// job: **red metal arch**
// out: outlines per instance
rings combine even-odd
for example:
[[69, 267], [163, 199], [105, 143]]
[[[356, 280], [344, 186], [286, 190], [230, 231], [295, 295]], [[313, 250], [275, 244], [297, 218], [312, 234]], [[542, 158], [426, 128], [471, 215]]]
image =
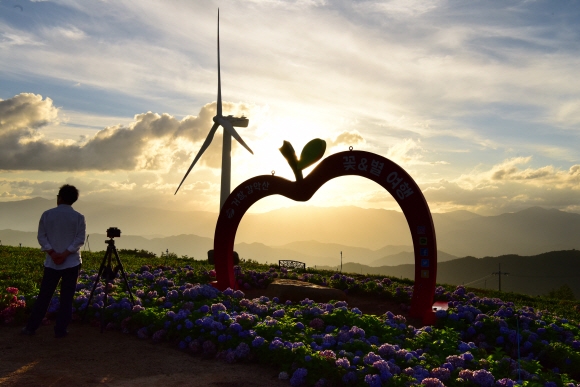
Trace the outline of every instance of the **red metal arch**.
[[220, 290], [235, 286], [235, 278], [233, 268], [233, 251], [236, 232], [242, 218], [246, 212], [254, 203], [267, 196], [278, 194], [296, 201], [308, 201], [321, 186], [330, 180], [339, 176], [358, 175], [374, 181], [390, 192], [400, 206], [407, 220], [413, 240], [415, 259], [415, 280], [410, 312], [410, 316], [423, 318], [424, 323], [431, 323], [434, 318], [432, 308], [436, 284], [437, 252], [434, 226], [429, 208], [421, 191], [413, 179], [397, 164], [379, 155], [363, 151], [348, 151], [335, 154], [323, 159], [315, 169], [301, 181], [295, 182], [271, 175], [257, 176], [244, 182], [234, 189], [226, 201], [219, 215], [216, 227], [214, 241], [214, 256], [217, 281], [212, 284]]

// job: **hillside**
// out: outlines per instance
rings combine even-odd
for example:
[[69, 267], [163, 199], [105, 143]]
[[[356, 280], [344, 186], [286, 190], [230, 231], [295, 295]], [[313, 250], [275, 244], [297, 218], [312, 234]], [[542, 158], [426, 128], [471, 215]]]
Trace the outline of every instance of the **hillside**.
[[[542, 295], [565, 284], [569, 285], [573, 290], [577, 298], [580, 298], [580, 250], [566, 250], [564, 251], [554, 251], [533, 256], [506, 255], [495, 257], [476, 258], [472, 257], [465, 257], [446, 262], [439, 262], [437, 266], [437, 282], [458, 285], [464, 284], [469, 286], [481, 288], [498, 289], [499, 281], [498, 276], [491, 273], [498, 272], [501, 263], [501, 272], [510, 274], [502, 276], [502, 292], [517, 292], [532, 295]], [[407, 278], [414, 278], [414, 264], [395, 266], [372, 267], [353, 263], [343, 264], [343, 272], [349, 272], [363, 274], [376, 274]], [[336, 270], [336, 267], [320, 267], [320, 269]]]

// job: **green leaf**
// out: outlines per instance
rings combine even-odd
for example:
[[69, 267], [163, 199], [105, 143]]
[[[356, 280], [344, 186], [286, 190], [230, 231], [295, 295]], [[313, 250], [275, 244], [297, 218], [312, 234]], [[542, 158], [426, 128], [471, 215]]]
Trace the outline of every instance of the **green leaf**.
[[322, 158], [325, 152], [326, 148], [326, 141], [317, 138], [312, 140], [306, 144], [301, 153], [300, 158], [297, 165], [298, 169], [302, 170], [310, 166]]

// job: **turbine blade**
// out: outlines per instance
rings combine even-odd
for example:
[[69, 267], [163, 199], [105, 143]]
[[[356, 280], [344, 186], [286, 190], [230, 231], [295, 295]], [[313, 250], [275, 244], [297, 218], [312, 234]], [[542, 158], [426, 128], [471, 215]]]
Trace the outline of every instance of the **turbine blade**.
[[218, 70], [218, 87], [217, 108], [217, 117], [222, 117], [222, 109], [221, 88], [221, 82], [220, 61], [220, 54], [219, 33], [219, 7], [218, 9], [218, 20], [217, 41], [217, 48]]
[[209, 146], [211, 143], [219, 125], [218, 123], [215, 123], [210, 130], [210, 131], [207, 137], [195, 158], [190, 166], [181, 182], [176, 190], [174, 195], [176, 194], [188, 175], [196, 163], [204, 152]]
[[253, 154], [253, 152], [246, 144], [235, 130], [232, 124], [224, 118], [219, 116], [218, 120], [219, 124], [233, 137], [244, 147], [252, 154]]

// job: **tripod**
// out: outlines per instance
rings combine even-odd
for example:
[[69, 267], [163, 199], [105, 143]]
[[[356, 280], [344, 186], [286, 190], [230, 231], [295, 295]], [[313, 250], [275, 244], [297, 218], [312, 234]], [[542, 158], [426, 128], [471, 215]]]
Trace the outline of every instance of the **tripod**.
[[[107, 249], [102, 261], [92, 290], [89, 297], [83, 318], [83, 322], [86, 320], [86, 315], [98, 283], [101, 281], [101, 277], [105, 282], [105, 288], [104, 305], [101, 315], [101, 332], [103, 332], [104, 326], [104, 309], [106, 309], [108, 302], [109, 284], [112, 284], [118, 273], [120, 271], [130, 296], [133, 307], [135, 304], [131, 288], [128, 282], [127, 276], [119, 257], [113, 237], [112, 237], [104, 242], [108, 244]], [[117, 264], [113, 269], [112, 264], [112, 258], [113, 252], [116, 259]]]

